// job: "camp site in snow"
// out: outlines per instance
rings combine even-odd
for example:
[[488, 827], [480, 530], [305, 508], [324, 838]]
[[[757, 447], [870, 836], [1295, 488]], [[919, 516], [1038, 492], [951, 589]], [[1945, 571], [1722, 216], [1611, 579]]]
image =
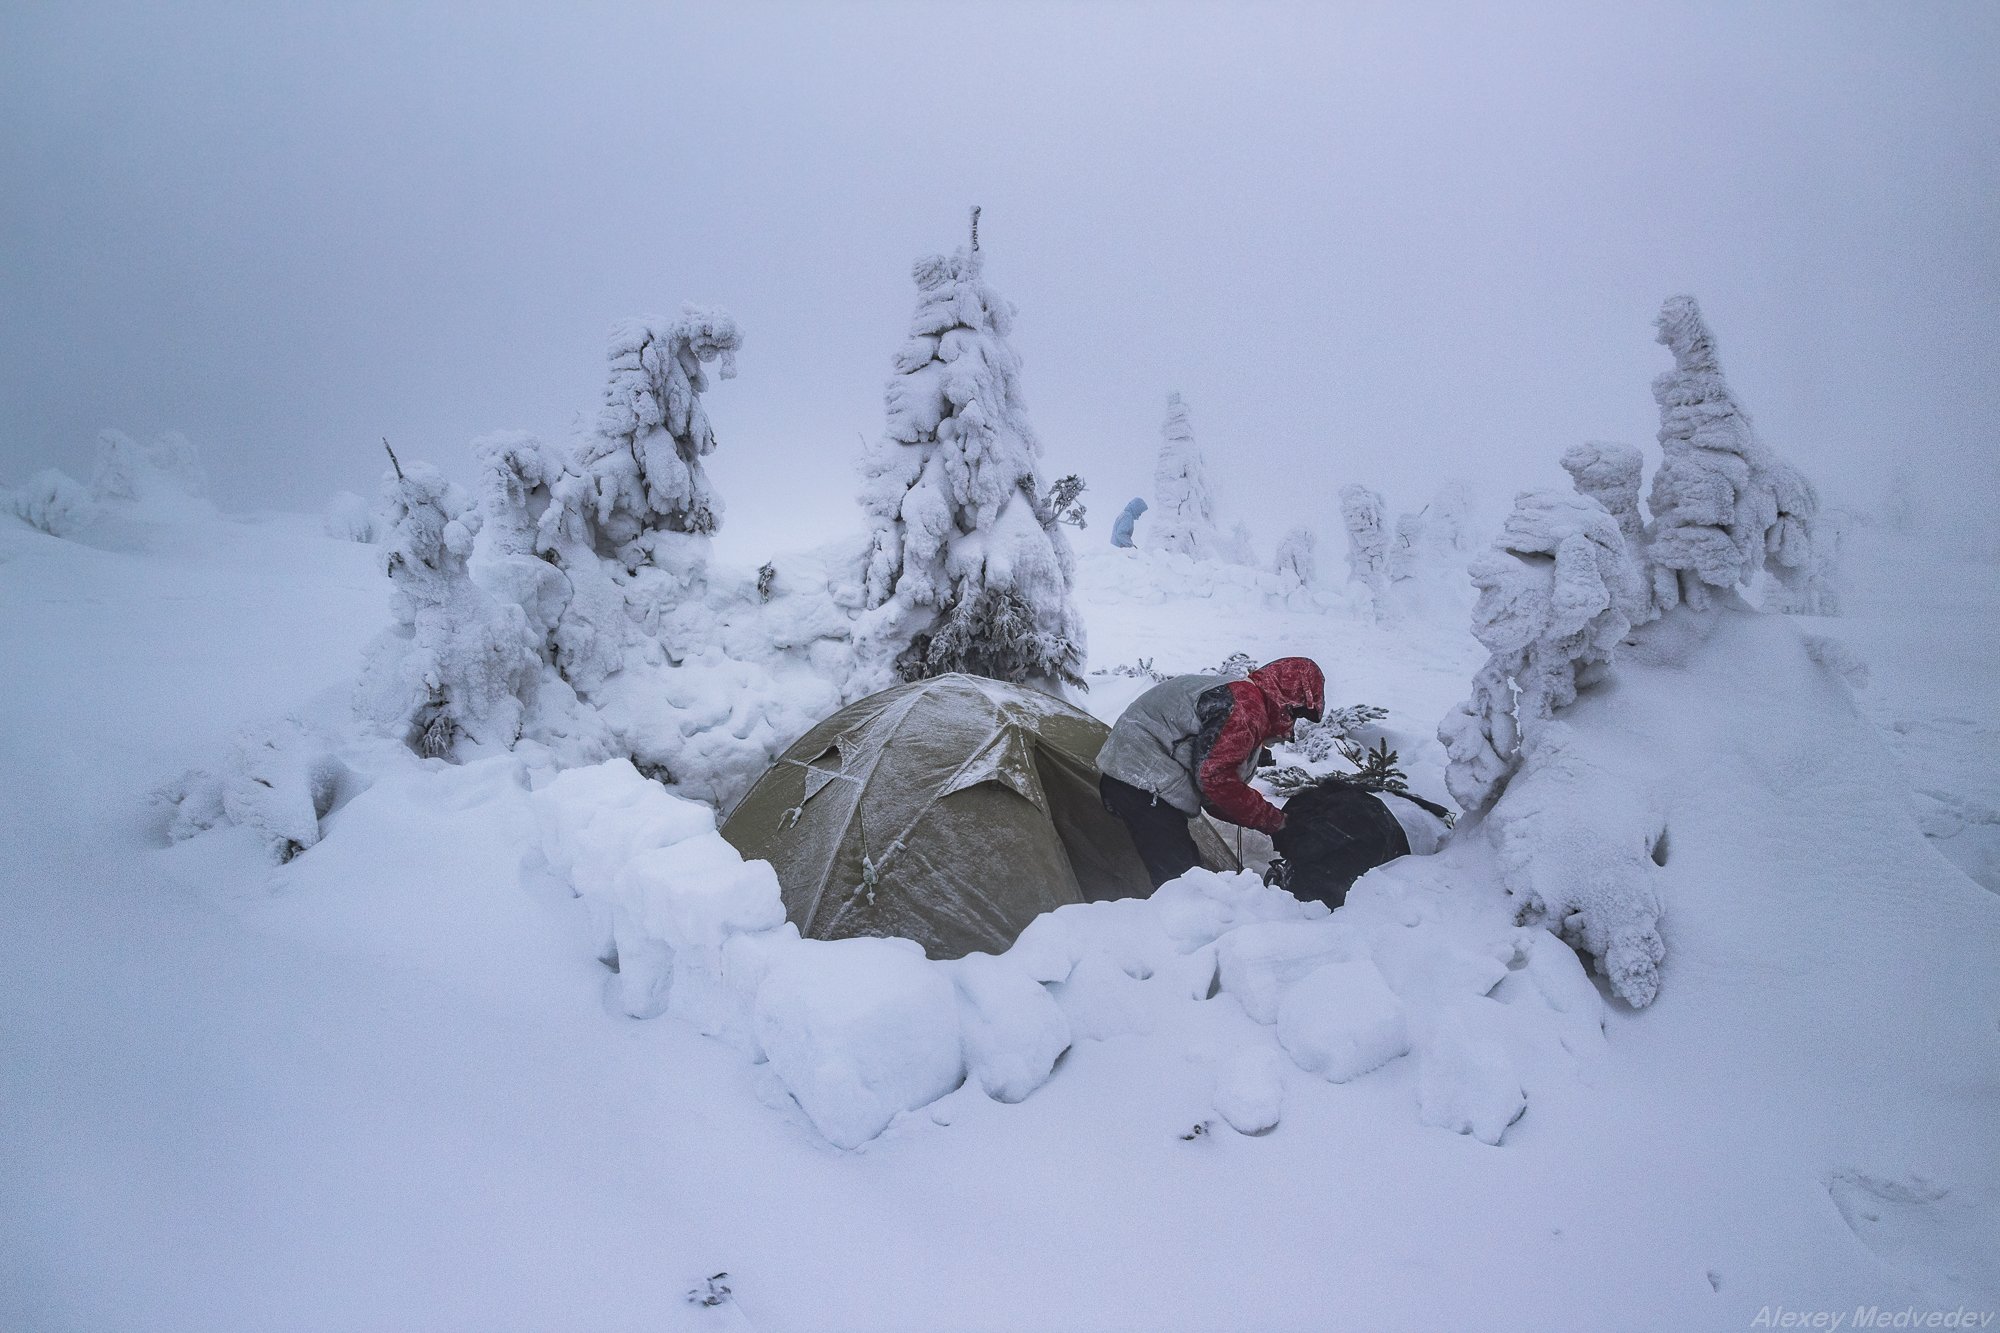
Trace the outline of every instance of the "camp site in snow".
[[977, 3], [128, 5], [0, 5], [0, 1330], [11, 1333], [345, 1330], [1033, 1333], [1992, 1328], [2000, 1305], [2000, 8], [1951, 0], [1868, 6], [1317, 0]]

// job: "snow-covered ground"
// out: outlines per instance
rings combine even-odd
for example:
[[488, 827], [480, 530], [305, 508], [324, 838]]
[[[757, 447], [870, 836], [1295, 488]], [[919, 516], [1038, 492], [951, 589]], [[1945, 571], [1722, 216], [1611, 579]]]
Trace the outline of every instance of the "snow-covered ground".
[[[342, 727], [365, 646], [390, 620], [374, 549], [323, 536], [319, 519], [120, 509], [62, 541], [0, 516], [0, 783], [0, 1328], [928, 1329], [1733, 1328], [1771, 1311], [2000, 1311], [2000, 905], [1994, 871], [2000, 795], [2000, 595], [1990, 571], [1873, 560], [1845, 618], [1733, 617], [1704, 644], [1658, 647], [1566, 714], [1607, 764], [1641, 764], [1668, 828], [1658, 883], [1669, 951], [1659, 1000], [1640, 1012], [1606, 998], [1554, 936], [1517, 926], [1483, 839], [1376, 872], [1333, 920], [1247, 882], [1191, 877], [1153, 901], [1066, 910], [1042, 921], [1007, 958], [1042, 977], [1075, 1041], [1045, 1084], [1004, 1103], [976, 1076], [851, 1151], [830, 1146], [784, 1076], [782, 995], [762, 1002], [769, 1064], [675, 1016], [635, 1020], [599, 958], [600, 926], [549, 856], [546, 777], [511, 757], [354, 765], [317, 847], [279, 866], [250, 827], [222, 827], [170, 846], [152, 791], [189, 767], [220, 763], [237, 728], [295, 715], [304, 730]], [[1094, 548], [1081, 563], [1092, 669], [1141, 661], [1168, 672], [1301, 652], [1327, 668], [1330, 702], [1381, 704], [1418, 790], [1441, 795], [1443, 754], [1431, 733], [1484, 656], [1451, 589], [1385, 629], [1337, 599], [1294, 609], [1243, 573], [1156, 578], [1127, 554]], [[1112, 717], [1145, 681], [1095, 674], [1089, 707]], [[1851, 696], [1840, 653], [1810, 636], [1842, 641], [1873, 673]]]

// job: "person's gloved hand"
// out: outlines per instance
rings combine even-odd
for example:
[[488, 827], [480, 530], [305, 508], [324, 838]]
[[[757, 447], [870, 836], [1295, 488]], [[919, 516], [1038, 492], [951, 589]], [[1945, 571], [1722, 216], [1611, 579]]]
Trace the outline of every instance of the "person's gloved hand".
[[1283, 888], [1289, 875], [1289, 865], [1283, 857], [1277, 857], [1272, 860], [1263, 874], [1263, 882], [1266, 886]]

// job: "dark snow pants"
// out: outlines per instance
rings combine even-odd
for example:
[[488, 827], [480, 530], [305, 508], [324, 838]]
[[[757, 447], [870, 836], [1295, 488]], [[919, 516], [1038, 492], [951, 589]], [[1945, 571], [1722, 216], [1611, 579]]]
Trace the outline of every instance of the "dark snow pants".
[[1273, 839], [1275, 851], [1287, 862], [1282, 885], [1298, 899], [1323, 901], [1335, 909], [1342, 905], [1352, 883], [1368, 870], [1410, 853], [1408, 841], [1401, 826], [1379, 795], [1357, 788], [1328, 783], [1291, 797], [1285, 808], [1286, 824]]
[[1146, 791], [1108, 775], [1100, 776], [1100, 793], [1106, 808], [1126, 825], [1155, 889], [1200, 864], [1200, 857], [1189, 826], [1191, 817]]

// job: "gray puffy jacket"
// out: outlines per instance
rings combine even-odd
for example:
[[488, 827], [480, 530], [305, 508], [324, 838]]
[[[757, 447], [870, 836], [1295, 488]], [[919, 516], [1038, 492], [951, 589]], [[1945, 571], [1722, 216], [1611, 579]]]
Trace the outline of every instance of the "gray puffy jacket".
[[1212, 689], [1226, 688], [1227, 682], [1213, 674], [1194, 674], [1171, 678], [1143, 692], [1121, 715], [1095, 760], [1101, 773], [1145, 791], [1190, 817], [1202, 810], [1202, 797], [1197, 781], [1197, 744], [1201, 728], [1198, 712], [1198, 698]]

